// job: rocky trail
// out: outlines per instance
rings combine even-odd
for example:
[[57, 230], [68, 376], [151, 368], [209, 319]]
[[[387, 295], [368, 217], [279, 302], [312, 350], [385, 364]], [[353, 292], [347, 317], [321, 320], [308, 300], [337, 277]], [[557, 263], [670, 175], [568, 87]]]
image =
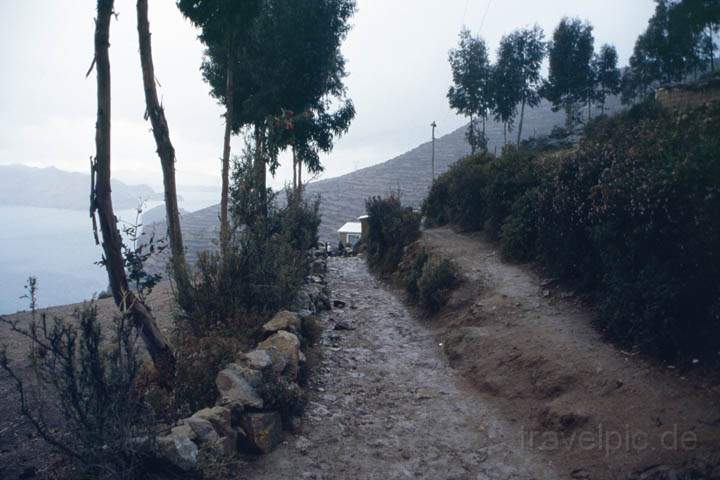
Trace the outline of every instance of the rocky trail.
[[493, 406], [473, 393], [449, 366], [434, 334], [419, 322], [395, 293], [371, 276], [362, 258], [335, 258], [330, 260], [327, 278], [335, 299], [346, 303], [345, 308], [325, 313], [322, 320], [326, 328], [322, 340], [324, 358], [310, 385], [310, 402], [300, 431], [295, 435], [288, 435], [285, 442], [275, 451], [248, 464], [242, 470], [251, 479], [392, 479], [415, 478], [438, 479], [550, 479], [559, 478], [549, 463], [534, 454], [522, 450], [517, 432], [498, 414]]
[[720, 478], [720, 387], [703, 374], [653, 362], [604, 342], [592, 325], [592, 311], [570, 292], [564, 291], [525, 267], [503, 263], [492, 244], [477, 236], [463, 236], [449, 229], [425, 230], [422, 240], [427, 247], [456, 261], [466, 280], [440, 315], [427, 320], [403, 302], [403, 295], [369, 274], [363, 258], [330, 258], [327, 279], [334, 298], [347, 304], [323, 315], [322, 362], [316, 369], [309, 387], [310, 402], [300, 429], [271, 454], [249, 462], [244, 469], [250, 479], [302, 478], [307, 479], [509, 479], [686, 480]]

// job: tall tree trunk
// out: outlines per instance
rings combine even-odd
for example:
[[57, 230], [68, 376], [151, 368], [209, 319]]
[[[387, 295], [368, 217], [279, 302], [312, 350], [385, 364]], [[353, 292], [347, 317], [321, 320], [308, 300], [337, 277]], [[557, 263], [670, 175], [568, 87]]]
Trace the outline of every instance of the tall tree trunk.
[[115, 302], [120, 310], [129, 314], [139, 329], [149, 353], [164, 380], [169, 381], [174, 374], [174, 358], [170, 346], [157, 326], [148, 308], [129, 288], [124, 266], [122, 251], [122, 239], [118, 230], [111, 197], [111, 85], [109, 55], [109, 30], [111, 17], [113, 13], [113, 0], [98, 0], [95, 36], [95, 62], [97, 74], [97, 90], [96, 153], [92, 174], [93, 182], [90, 212], [95, 226], [95, 211], [98, 215], [103, 242], [104, 263], [108, 273], [109, 281]]
[[296, 149], [293, 143], [292, 150], [293, 174], [293, 190], [295, 193], [298, 189], [297, 165]]
[[477, 141], [475, 137], [474, 122], [474, 117], [471, 113], [470, 118], [470, 133], [469, 137], [471, 149], [471, 155], [475, 155]]
[[482, 123], [482, 133], [483, 137], [484, 153], [487, 153], [488, 149], [486, 133], [486, 112], [483, 112]]
[[221, 180], [222, 178], [220, 213], [220, 240], [222, 252], [226, 252], [229, 242], [229, 234], [230, 230], [228, 216], [229, 178], [229, 170], [231, 146], [230, 145], [232, 130], [232, 123], [234, 111], [234, 76], [233, 72], [234, 58], [233, 52], [234, 46], [234, 40], [231, 36], [228, 49], [229, 53], [228, 63], [226, 67], [226, 87], [225, 102], [226, 106], [222, 164]]
[[267, 200], [266, 177], [266, 167], [264, 147], [264, 126], [260, 125], [255, 125], [255, 140], [256, 144], [255, 159], [255, 180], [258, 197], [260, 204], [260, 209], [259, 214], [263, 217], [267, 217]]
[[565, 102], [565, 109], [566, 117], [565, 126], [568, 133], [571, 133], [573, 129], [573, 113], [572, 102], [568, 100], [568, 101]]
[[181, 306], [187, 310], [190, 306], [190, 281], [186, 262], [178, 207], [175, 174], [175, 151], [169, 136], [169, 130], [163, 108], [158, 99], [152, 54], [151, 37], [148, 18], [148, 0], [137, 0], [137, 14], [140, 55], [146, 104], [146, 115], [150, 119], [163, 173], [164, 193], [168, 237], [170, 245], [172, 270], [178, 289], [178, 298]]
[[507, 122], [503, 122], [503, 129], [504, 141], [504, 145], [507, 145]]
[[520, 148], [520, 144], [522, 135], [522, 131], [524, 118], [524, 112], [526, 101], [525, 97], [523, 97], [521, 108], [519, 123], [518, 127], [517, 146], [518, 150]]
[[591, 120], [592, 108], [592, 103], [590, 98], [589, 97], [587, 101], [588, 115], [588, 124]]

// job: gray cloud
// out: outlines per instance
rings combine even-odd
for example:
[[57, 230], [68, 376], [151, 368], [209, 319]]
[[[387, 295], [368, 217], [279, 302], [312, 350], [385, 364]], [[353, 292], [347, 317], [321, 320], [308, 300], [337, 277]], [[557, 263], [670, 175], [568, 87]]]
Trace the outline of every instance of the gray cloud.
[[[347, 83], [359, 114], [347, 136], [337, 141], [335, 150], [325, 161], [325, 178], [383, 161], [428, 140], [431, 120], [438, 121], [440, 135], [463, 125], [464, 120], [448, 109], [445, 94], [450, 78], [447, 55], [463, 22], [476, 33], [482, 25], [482, 33], [493, 52], [503, 34], [517, 27], [539, 23], [549, 36], [562, 15], [577, 16], [590, 20], [595, 27], [596, 44], [611, 43], [617, 45], [622, 63], [627, 61], [636, 38], [644, 28], [653, 8], [653, 0], [494, 0], [488, 8], [488, 0], [359, 0], [359, 10], [353, 21], [355, 26], [344, 45], [350, 73]], [[2, 0], [0, 4], [0, 52], [4, 66], [0, 84], [0, 163], [21, 163], [87, 172], [88, 158], [94, 152], [95, 77], [83, 78], [92, 58], [94, 1]], [[178, 159], [178, 180], [184, 184], [212, 184], [217, 181], [223, 129], [222, 110], [210, 96], [198, 70], [203, 52], [193, 27], [181, 17], [172, 0], [153, 0], [149, 6], [156, 69]], [[161, 185], [159, 164], [148, 124], [142, 118], [144, 108], [135, 25], [135, 1], [116, 0], [119, 18], [111, 27], [111, 55], [113, 87], [113, 166], [116, 176], [126, 181]], [[289, 168], [282, 167], [273, 183], [278, 186], [290, 178]], [[232, 146], [238, 151], [242, 142], [237, 138]]]

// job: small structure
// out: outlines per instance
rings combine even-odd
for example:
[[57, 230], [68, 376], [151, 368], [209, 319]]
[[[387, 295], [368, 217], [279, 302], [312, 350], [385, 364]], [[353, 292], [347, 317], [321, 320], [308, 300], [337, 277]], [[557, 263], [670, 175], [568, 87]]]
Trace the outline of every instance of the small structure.
[[346, 247], [354, 247], [356, 243], [360, 240], [362, 233], [362, 226], [361, 222], [346, 222], [338, 231], [339, 241]]
[[369, 222], [368, 224], [369, 215], [363, 215], [357, 218], [357, 219], [361, 224], [361, 238], [365, 238], [367, 235], [369, 228]]

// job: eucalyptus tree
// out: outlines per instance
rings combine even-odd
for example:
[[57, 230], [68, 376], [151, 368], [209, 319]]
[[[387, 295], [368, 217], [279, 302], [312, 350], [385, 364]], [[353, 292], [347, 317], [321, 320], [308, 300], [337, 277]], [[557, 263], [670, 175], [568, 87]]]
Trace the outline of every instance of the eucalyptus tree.
[[571, 131], [575, 122], [575, 108], [580, 103], [588, 104], [591, 100], [594, 82], [592, 64], [594, 49], [593, 27], [588, 23], [575, 18], [571, 19], [566, 17], [562, 19], [555, 31], [549, 47], [549, 76], [542, 89], [542, 95], [552, 103], [554, 111], [564, 108], [566, 115], [566, 128]]
[[510, 45], [509, 49], [512, 53], [509, 60], [512, 66], [513, 76], [518, 78], [510, 84], [519, 90], [512, 97], [520, 99], [520, 113], [518, 127], [517, 144], [519, 148], [521, 140], [525, 109], [526, 105], [534, 109], [540, 102], [539, 89], [541, 85], [541, 67], [546, 51], [546, 46], [544, 40], [544, 32], [537, 24], [534, 27], [521, 29], [511, 33], [507, 40]]
[[188, 19], [201, 30], [199, 38], [207, 47], [205, 62], [210, 62], [221, 67], [221, 79], [224, 84], [222, 96], [214, 95], [226, 107], [221, 174], [222, 181], [220, 211], [220, 235], [223, 248], [227, 245], [229, 234], [228, 208], [230, 157], [231, 148], [230, 143], [234, 113], [236, 85], [237, 81], [234, 75], [240, 54], [247, 41], [249, 28], [258, 12], [261, 0], [177, 0], [177, 6]]
[[130, 289], [125, 268], [125, 259], [122, 252], [123, 245], [112, 203], [111, 192], [111, 84], [109, 50], [109, 33], [114, 4], [114, 0], [97, 0], [97, 14], [94, 39], [95, 52], [94, 61], [97, 79], [97, 113], [95, 141], [96, 145], [96, 153], [92, 168], [92, 186], [90, 212], [92, 218], [96, 242], [100, 244], [97, 229], [98, 222], [102, 238], [103, 258], [102, 262], [108, 273], [110, 287], [116, 304], [124, 314], [128, 314], [137, 326], [155, 366], [159, 370], [164, 381], [171, 379], [174, 371], [175, 362], [171, 348], [158, 327], [149, 309], [138, 295]]
[[602, 114], [604, 114], [606, 98], [610, 95], [616, 95], [620, 93], [621, 85], [621, 74], [618, 65], [618, 55], [615, 47], [608, 44], [604, 44], [594, 58], [593, 65], [595, 84], [594, 92], [595, 99], [600, 105]]
[[522, 100], [522, 80], [515, 51], [515, 43], [510, 35], [505, 35], [501, 40], [497, 53], [497, 59], [492, 71], [493, 112], [496, 120], [502, 122], [503, 126], [504, 143], [508, 144], [507, 134], [511, 131], [517, 115], [517, 106]]
[[168, 125], [163, 107], [160, 103], [158, 98], [152, 53], [151, 35], [148, 17], [148, 0], [137, 0], [137, 25], [139, 41], [139, 48], [146, 105], [145, 117], [150, 119], [163, 174], [164, 194], [167, 230], [171, 252], [171, 263], [173, 276], [178, 288], [178, 300], [183, 308], [189, 308], [190, 294], [190, 281], [186, 262], [179, 214], [175, 176], [175, 150], [170, 138]]
[[[349, 20], [355, 9], [355, 0], [262, 0], [257, 15], [250, 24], [246, 43], [238, 56], [233, 74], [238, 80], [233, 102], [232, 130], [237, 133], [246, 126], [254, 129], [256, 187], [264, 198], [267, 168], [274, 173], [278, 166], [278, 153], [288, 147], [295, 147], [296, 158], [314, 170], [319, 164], [319, 158], [314, 154], [332, 148], [332, 137], [345, 131], [354, 115], [354, 108], [347, 98], [344, 80], [346, 75], [345, 60], [340, 51], [340, 46], [350, 28]], [[212, 87], [212, 94], [219, 98], [226, 98], [222, 64], [216, 61], [211, 48], [202, 68], [204, 77]], [[340, 104], [335, 112], [331, 114], [331, 106]]]
[[[492, 71], [485, 42], [482, 38], [472, 35], [468, 29], [463, 29], [459, 35], [459, 40], [457, 48], [450, 50], [448, 57], [452, 73], [453, 83], [448, 89], [447, 96], [451, 108], [464, 115], [470, 117], [470, 122], [466, 136], [471, 147], [471, 152], [475, 153], [479, 146], [483, 150], [487, 149], [486, 126], [486, 120], [494, 102], [494, 97], [492, 89]], [[475, 117], [479, 117], [482, 121], [482, 135], [478, 136], [475, 127]]]

